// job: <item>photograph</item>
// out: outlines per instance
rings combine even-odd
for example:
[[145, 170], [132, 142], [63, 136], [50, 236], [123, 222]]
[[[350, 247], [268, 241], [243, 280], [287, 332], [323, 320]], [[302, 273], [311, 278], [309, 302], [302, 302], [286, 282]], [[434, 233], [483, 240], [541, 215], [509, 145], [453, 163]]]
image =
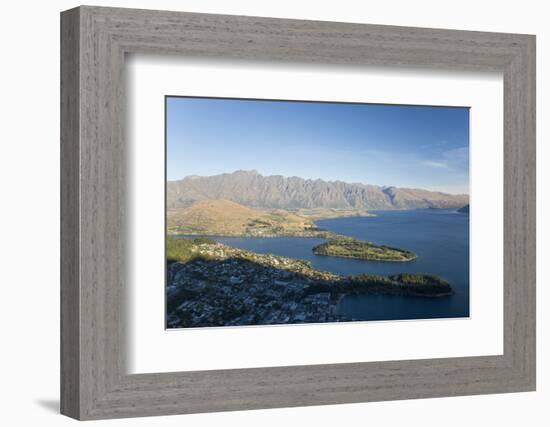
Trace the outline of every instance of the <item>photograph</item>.
[[165, 101], [166, 177], [166, 328], [184, 328], [469, 317], [469, 107], [460, 107], [166, 96]]
[[[330, 426], [348, 419], [427, 427], [452, 417], [456, 425], [467, 424], [476, 413], [504, 427], [544, 418], [550, 381], [541, 369], [539, 326], [549, 311], [540, 310], [541, 248], [544, 244], [544, 203], [536, 190], [546, 169], [537, 168], [537, 139], [541, 77], [549, 74], [541, 47], [550, 32], [541, 7], [465, 4], [452, 13], [432, 5], [372, 3], [320, 8], [310, 2], [248, 7], [206, 0], [203, 6], [143, 4], [137, 9], [114, 3], [108, 6], [58, 5], [59, 17], [49, 3], [39, 2], [31, 14], [8, 7], [6, 24], [22, 66], [6, 67], [10, 111], [20, 112], [21, 120], [7, 120], [9, 148], [21, 152], [21, 162], [9, 158], [6, 183], [18, 198], [7, 202], [8, 269], [6, 322], [13, 355], [5, 388], [10, 395], [7, 417], [27, 425], [58, 425], [79, 420], [105, 420], [133, 426], [150, 416], [169, 426], [184, 420], [199, 425], [256, 425], [313, 424]], [[47, 250], [29, 260], [22, 232], [36, 222], [36, 206], [50, 206], [40, 242]], [[31, 266], [40, 280], [22, 317], [20, 278]], [[40, 333], [27, 340], [20, 331], [35, 331], [40, 318]], [[29, 99], [39, 114], [29, 121]], [[37, 70], [43, 74], [34, 79], [20, 70]], [[40, 349], [39, 364], [25, 358]], [[17, 18], [33, 31], [17, 30]]]

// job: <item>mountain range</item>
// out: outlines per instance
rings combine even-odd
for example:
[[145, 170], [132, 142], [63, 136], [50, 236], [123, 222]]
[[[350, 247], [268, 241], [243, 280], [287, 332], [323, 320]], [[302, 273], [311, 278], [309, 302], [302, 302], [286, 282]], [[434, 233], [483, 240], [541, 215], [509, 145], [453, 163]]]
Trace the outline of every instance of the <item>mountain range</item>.
[[313, 209], [317, 208], [386, 210], [397, 209], [439, 208], [460, 208], [469, 203], [468, 195], [456, 195], [419, 189], [380, 186], [358, 183], [348, 183], [340, 181], [326, 181], [319, 179], [305, 179], [297, 177], [284, 177], [279, 175], [265, 176], [255, 171], [238, 171], [212, 176], [189, 176], [179, 180], [167, 182], [167, 209], [186, 208], [199, 201], [221, 199], [232, 201], [251, 208], [270, 209]]

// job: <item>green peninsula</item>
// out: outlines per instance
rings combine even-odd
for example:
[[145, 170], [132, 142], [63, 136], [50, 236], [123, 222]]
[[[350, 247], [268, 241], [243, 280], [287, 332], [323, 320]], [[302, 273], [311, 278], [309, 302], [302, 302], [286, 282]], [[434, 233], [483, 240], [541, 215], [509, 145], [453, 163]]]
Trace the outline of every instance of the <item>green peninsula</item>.
[[[349, 216], [353, 213], [349, 210], [327, 210], [315, 209], [292, 212], [280, 209], [264, 210], [250, 208], [228, 200], [207, 200], [198, 202], [186, 208], [168, 210], [168, 233], [174, 235], [260, 237], [278, 237], [282, 236], [305, 237], [316, 237], [328, 240], [312, 249], [314, 253], [320, 255], [359, 259], [373, 261], [405, 262], [413, 260], [417, 257], [415, 253], [406, 250], [355, 239], [318, 228], [313, 219], [328, 217]], [[366, 211], [357, 211], [362, 216], [372, 216]]]
[[178, 238], [167, 236], [167, 328], [263, 324], [310, 323], [355, 320], [338, 313], [337, 307], [341, 298], [347, 295], [395, 295], [417, 297], [444, 297], [453, 294], [452, 286], [443, 279], [432, 275], [419, 273], [404, 273], [387, 276], [366, 274], [346, 276], [318, 270], [308, 261], [269, 254], [261, 254], [229, 246], [204, 238]]
[[405, 262], [413, 260], [418, 257], [414, 252], [388, 246], [384, 245], [377, 245], [371, 242], [358, 240], [342, 236], [338, 236], [334, 238], [331, 238], [326, 242], [314, 247], [313, 252], [318, 255], [330, 256], [348, 258], [376, 261], [399, 262]]

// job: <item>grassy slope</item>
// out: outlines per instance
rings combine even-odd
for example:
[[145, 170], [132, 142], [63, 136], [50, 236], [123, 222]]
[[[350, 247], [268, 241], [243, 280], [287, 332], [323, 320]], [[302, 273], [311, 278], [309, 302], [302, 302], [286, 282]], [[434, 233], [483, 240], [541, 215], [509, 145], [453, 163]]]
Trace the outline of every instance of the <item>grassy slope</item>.
[[166, 258], [168, 262], [188, 262], [198, 258], [208, 258], [203, 254], [199, 253], [197, 249], [203, 246], [215, 244], [216, 242], [206, 238], [201, 237], [193, 238], [176, 238], [168, 236], [166, 240]]
[[168, 231], [184, 234], [233, 235], [262, 235], [285, 234], [290, 235], [306, 231], [316, 227], [310, 219], [282, 210], [275, 210], [265, 211], [250, 208], [228, 200], [210, 200], [197, 202], [190, 207], [169, 210], [167, 215], [168, 225]]
[[[414, 253], [400, 249], [376, 245], [370, 242], [357, 240], [318, 229], [312, 219], [322, 215], [343, 216], [349, 216], [351, 211], [324, 209], [310, 210], [307, 217], [301, 212], [299, 214], [280, 209], [267, 211], [250, 208], [228, 200], [211, 200], [196, 202], [191, 207], [168, 210], [168, 234], [183, 234], [233, 236], [311, 236], [327, 238], [329, 241], [318, 246], [313, 249], [314, 253], [322, 255], [381, 261], [409, 261], [417, 257]], [[368, 214], [365, 210], [362, 215]]]

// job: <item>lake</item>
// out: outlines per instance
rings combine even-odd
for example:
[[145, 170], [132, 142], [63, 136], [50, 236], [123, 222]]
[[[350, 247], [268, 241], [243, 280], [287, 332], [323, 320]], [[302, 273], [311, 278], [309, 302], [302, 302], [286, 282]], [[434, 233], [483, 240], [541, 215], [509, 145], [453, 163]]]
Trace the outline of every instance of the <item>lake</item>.
[[338, 312], [356, 320], [385, 320], [469, 317], [469, 215], [450, 210], [430, 209], [420, 210], [382, 211], [372, 212], [377, 216], [341, 218], [322, 220], [315, 222], [319, 227], [339, 234], [414, 251], [418, 255], [417, 259], [410, 262], [380, 262], [321, 256], [313, 254], [312, 248], [325, 240], [318, 238], [284, 237], [270, 238], [212, 237], [216, 241], [232, 246], [260, 253], [272, 253], [276, 255], [309, 260], [316, 269], [347, 275], [365, 273], [386, 275], [405, 272], [418, 272], [435, 274], [449, 281], [455, 292], [452, 296], [436, 298], [378, 295], [355, 295], [342, 298], [337, 308]]

